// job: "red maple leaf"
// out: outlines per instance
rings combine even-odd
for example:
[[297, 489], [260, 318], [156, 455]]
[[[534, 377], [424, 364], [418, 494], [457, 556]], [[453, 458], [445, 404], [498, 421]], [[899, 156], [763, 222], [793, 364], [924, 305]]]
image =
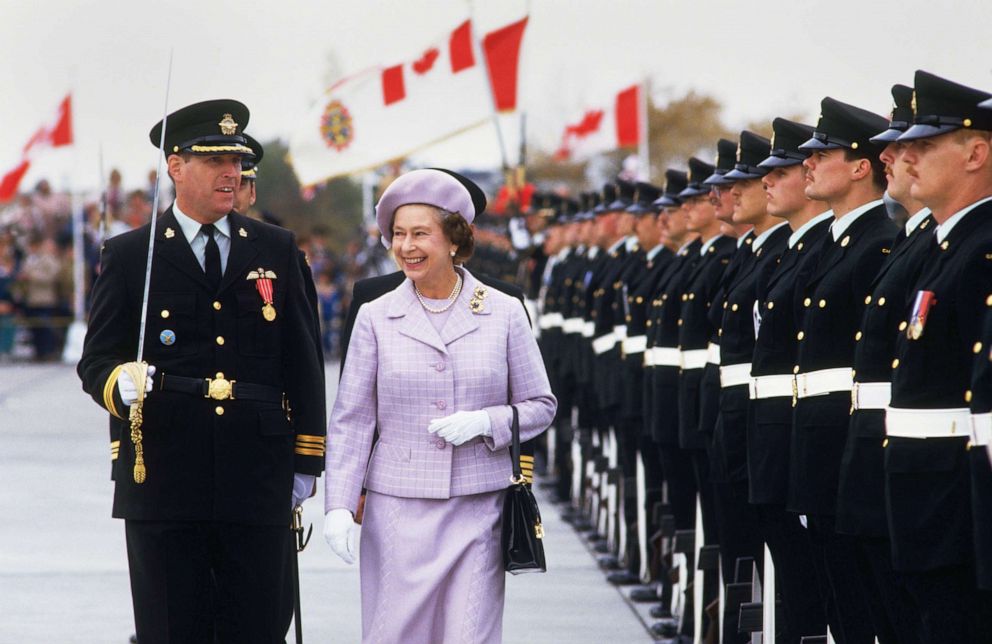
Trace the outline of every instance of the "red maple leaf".
[[412, 64], [413, 70], [418, 74], [423, 75], [431, 69], [439, 56], [439, 50], [435, 47], [433, 47], [424, 52], [422, 56]]

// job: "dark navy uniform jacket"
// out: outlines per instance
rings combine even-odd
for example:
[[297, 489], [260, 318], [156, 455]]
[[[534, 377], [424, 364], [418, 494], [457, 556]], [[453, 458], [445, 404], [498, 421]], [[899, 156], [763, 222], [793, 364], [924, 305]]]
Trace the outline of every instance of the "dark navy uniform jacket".
[[[134, 450], [123, 421], [115, 472], [114, 517], [136, 520], [221, 521], [251, 524], [285, 525], [295, 473], [319, 474], [323, 470], [326, 418], [323, 367], [313, 327], [313, 313], [292, 232], [230, 212], [231, 249], [220, 290], [214, 294], [170, 208], [157, 222], [155, 252], [150, 284], [144, 359], [157, 367], [154, 389], [144, 403], [143, 441], [147, 478], [140, 486], [133, 481]], [[127, 419], [128, 412], [116, 390], [117, 366], [136, 357], [150, 225], [107, 240], [102, 257], [103, 271], [93, 287], [93, 303], [83, 354], [77, 368], [85, 390], [116, 418]], [[163, 375], [199, 379], [219, 377], [263, 388], [277, 399], [238, 398], [239, 384], [234, 385], [235, 400], [222, 400], [161, 389]], [[274, 320], [262, 316], [263, 299], [249, 273], [261, 269], [272, 274]]]

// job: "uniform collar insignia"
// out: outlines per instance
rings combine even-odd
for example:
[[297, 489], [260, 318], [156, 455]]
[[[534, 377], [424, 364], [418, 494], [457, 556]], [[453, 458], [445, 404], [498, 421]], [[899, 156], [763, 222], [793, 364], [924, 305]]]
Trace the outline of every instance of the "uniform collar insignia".
[[164, 237], [167, 239], [172, 239], [175, 235], [175, 231], [171, 227], [167, 227], [164, 233]]

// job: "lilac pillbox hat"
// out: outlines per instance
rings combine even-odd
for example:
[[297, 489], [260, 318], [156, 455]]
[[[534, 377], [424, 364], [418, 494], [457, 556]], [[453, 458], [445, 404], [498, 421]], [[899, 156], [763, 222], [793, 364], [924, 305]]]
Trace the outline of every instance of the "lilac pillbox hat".
[[436, 169], [419, 169], [407, 173], [394, 180], [383, 193], [376, 207], [376, 222], [382, 236], [382, 243], [387, 249], [391, 246], [393, 216], [399, 207], [410, 204], [424, 204], [437, 207], [446, 211], [460, 214], [470, 225], [477, 214], [473, 201], [473, 196], [463, 183], [450, 173]]

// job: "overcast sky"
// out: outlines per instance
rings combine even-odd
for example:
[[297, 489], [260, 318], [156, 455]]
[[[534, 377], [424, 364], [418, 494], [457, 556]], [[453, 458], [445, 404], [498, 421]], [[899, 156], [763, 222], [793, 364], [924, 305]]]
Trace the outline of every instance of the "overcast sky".
[[[106, 169], [120, 167], [128, 187], [138, 187], [157, 159], [146, 133], [162, 115], [169, 50], [174, 49], [170, 109], [211, 98], [235, 97], [250, 105], [250, 131], [261, 140], [288, 136], [334, 75], [410, 59], [473, 11], [477, 34], [505, 23], [529, 10], [531, 16], [521, 60], [520, 103], [527, 112], [529, 139], [551, 149], [565, 122], [584, 108], [608, 101], [613, 90], [649, 76], [656, 101], [691, 89], [717, 96], [725, 106], [725, 121], [732, 127], [782, 114], [805, 114], [812, 121], [825, 94], [887, 115], [892, 83], [910, 83], [918, 67], [992, 92], [992, 13], [986, 0], [876, 2], [857, 0], [758, 2], [687, 0], [401, 0], [250, 1], [214, 0], [155, 2], [147, 0], [0, 0], [0, 124], [0, 175], [18, 163], [21, 148], [36, 128], [52, 118], [62, 95], [73, 91], [77, 145], [38, 157], [24, 185], [47, 175], [57, 187], [97, 187], [101, 145]], [[423, 160], [446, 165], [498, 166], [499, 156], [493, 129], [488, 127], [428, 151]], [[507, 122], [509, 147], [516, 149], [517, 127]]]

